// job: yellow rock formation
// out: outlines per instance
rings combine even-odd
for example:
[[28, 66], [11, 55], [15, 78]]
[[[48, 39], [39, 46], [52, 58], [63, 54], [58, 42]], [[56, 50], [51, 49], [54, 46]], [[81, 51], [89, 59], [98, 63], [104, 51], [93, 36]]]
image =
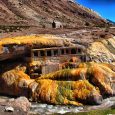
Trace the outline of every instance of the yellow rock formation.
[[17, 96], [22, 96], [22, 95], [26, 96], [34, 101], [39, 102], [43, 102], [55, 104], [66, 104], [79, 105], [77, 106], [84, 104], [98, 104], [102, 101], [102, 97], [109, 96], [115, 94], [114, 87], [115, 83], [110, 80], [115, 79], [115, 77], [114, 66], [107, 64], [87, 63], [81, 63], [78, 68], [74, 69], [67, 69], [44, 75], [39, 78], [35, 79], [30, 79], [30, 77], [21, 70], [19, 69], [15, 69], [10, 71], [4, 72], [4, 73], [0, 75], [0, 93]]
[[13, 44], [22, 45], [30, 45], [34, 44], [46, 46], [66, 46], [73, 45], [67, 40], [65, 40], [60, 37], [57, 37], [53, 35], [49, 35], [45, 34], [47, 35], [35, 35], [25, 36], [21, 36], [10, 38], [5, 38], [1, 39], [0, 44], [3, 45]]
[[90, 45], [87, 51], [88, 55], [90, 56], [93, 61], [98, 62], [109, 62], [110, 63], [115, 62], [115, 37], [107, 39], [106, 39], [92, 43], [91, 46]]

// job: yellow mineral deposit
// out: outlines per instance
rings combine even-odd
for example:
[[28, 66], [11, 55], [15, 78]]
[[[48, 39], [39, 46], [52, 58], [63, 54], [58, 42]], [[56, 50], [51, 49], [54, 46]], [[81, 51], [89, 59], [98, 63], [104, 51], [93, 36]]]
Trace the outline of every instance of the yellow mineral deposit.
[[[115, 78], [114, 66], [107, 64], [99, 64], [92, 62], [90, 63], [84, 63], [80, 64], [78, 68], [74, 69], [68, 69], [62, 70], [48, 74], [44, 75], [39, 78], [35, 79], [30, 79], [30, 77], [22, 71], [20, 70], [15, 69], [10, 71], [4, 72], [4, 73], [0, 75], [0, 82], [1, 86], [0, 89], [0, 93], [11, 95], [18, 96], [24, 95], [30, 98], [34, 101], [39, 102], [44, 102], [54, 104], [64, 104], [79, 105], [77, 106], [84, 104], [99, 104], [102, 100], [102, 96], [107, 95], [113, 95], [114, 90], [115, 90], [111, 85], [112, 81], [109, 81], [111, 77]], [[69, 78], [69, 82], [68, 80], [67, 78]]]

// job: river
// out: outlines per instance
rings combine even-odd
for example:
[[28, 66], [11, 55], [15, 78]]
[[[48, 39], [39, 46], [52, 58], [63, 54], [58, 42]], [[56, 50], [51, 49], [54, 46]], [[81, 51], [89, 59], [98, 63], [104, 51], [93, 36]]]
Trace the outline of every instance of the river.
[[[29, 113], [32, 115], [49, 115], [53, 114], [54, 115], [54, 114], [58, 115], [62, 114], [67, 115], [72, 115], [76, 113], [85, 112], [91, 111], [94, 110], [101, 110], [110, 108], [112, 107], [115, 111], [115, 97], [111, 97], [111, 98], [104, 99], [101, 105], [93, 106], [87, 106], [79, 107], [70, 105], [64, 106], [66, 105], [52, 105], [46, 104], [36, 103], [32, 103], [32, 105]], [[113, 115], [112, 113], [111, 115]]]
[[[113, 108], [112, 109], [114, 113], [114, 114], [109, 113], [107, 114], [103, 114], [104, 115], [115, 115], [115, 101], [115, 97], [111, 97], [103, 100], [101, 105], [91, 106], [92, 105], [83, 106], [79, 107], [70, 105], [54, 105], [43, 103], [45, 104], [41, 103], [38, 103], [32, 102], [31, 109], [30, 107], [29, 115], [96, 115], [94, 114], [85, 114], [83, 113], [89, 112], [93, 110], [105, 110], [109, 108]], [[1, 96], [0, 95], [0, 99], [7, 99], [5, 100], [13, 99], [11, 97]], [[98, 115], [102, 115], [102, 114], [98, 114]]]

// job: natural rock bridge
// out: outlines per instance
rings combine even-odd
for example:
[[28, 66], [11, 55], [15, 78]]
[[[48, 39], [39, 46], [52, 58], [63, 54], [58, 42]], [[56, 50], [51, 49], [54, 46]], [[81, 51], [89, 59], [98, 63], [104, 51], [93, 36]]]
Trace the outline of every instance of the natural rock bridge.
[[[88, 60], [86, 60], [86, 56], [85, 49], [83, 48], [78, 46], [64, 47], [59, 47], [43, 48], [39, 49], [41, 48], [28, 48], [24, 46], [13, 46], [12, 51], [12, 52], [7, 48], [6, 52], [2, 53], [0, 56], [0, 60], [1, 62], [5, 60], [17, 58], [23, 58], [27, 64], [28, 66], [28, 74], [33, 77], [35, 78], [35, 76], [37, 77], [41, 75], [56, 71], [69, 67], [75, 68], [76, 66], [76, 62], [84, 62]], [[67, 63], [71, 62], [71, 65], [68, 66]], [[64, 66], [66, 66], [67, 64], [67, 67]], [[73, 61], [74, 59], [74, 63]]]
[[6, 60], [8, 59], [17, 58], [21, 56], [24, 56], [22, 57], [28, 59], [26, 60], [35, 61], [43, 60], [46, 61], [43, 59], [53, 59], [55, 57], [61, 58], [62, 57], [75, 56], [79, 56], [82, 61], [86, 61], [85, 58], [85, 50], [82, 48], [77, 46], [71, 47], [59, 47], [43, 48], [36, 49], [32, 48], [27, 48], [24, 46], [18, 46], [11, 51], [6, 47], [4, 48], [7, 48], [7, 51], [6, 49], [3, 51], [4, 52], [0, 54], [0, 61]]

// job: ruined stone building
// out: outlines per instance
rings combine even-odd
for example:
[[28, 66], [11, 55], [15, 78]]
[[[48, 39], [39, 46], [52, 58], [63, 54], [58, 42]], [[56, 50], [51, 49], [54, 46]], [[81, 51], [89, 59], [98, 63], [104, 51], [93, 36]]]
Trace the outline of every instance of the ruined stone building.
[[28, 66], [28, 74], [32, 77], [36, 77], [53, 72], [63, 69], [68, 68], [75, 68], [79, 62], [80, 63], [82, 61], [86, 61], [86, 58], [85, 49], [81, 47], [76, 46], [64, 47], [60, 47], [42, 48], [32, 48], [30, 47], [27, 51], [27, 48], [22, 45], [18, 46], [13, 44], [14, 45], [10, 45], [10, 47], [8, 51], [7, 52], [7, 47], [5, 47], [4, 51], [5, 52], [0, 55], [0, 61], [7, 60], [15, 58], [23, 58], [27, 64]]
[[30, 63], [30, 69], [29, 71], [31, 76], [37, 76], [42, 74], [46, 74], [52, 72], [57, 71], [61, 69], [69, 67], [74, 68], [78, 65], [76, 64], [82, 61], [86, 61], [86, 57], [85, 50], [80, 47], [76, 47], [76, 46], [74, 47], [55, 47], [51, 48], [35, 49], [31, 49], [31, 55], [28, 59]]
[[63, 28], [63, 24], [61, 22], [57, 21], [53, 21], [52, 24], [52, 28]]

